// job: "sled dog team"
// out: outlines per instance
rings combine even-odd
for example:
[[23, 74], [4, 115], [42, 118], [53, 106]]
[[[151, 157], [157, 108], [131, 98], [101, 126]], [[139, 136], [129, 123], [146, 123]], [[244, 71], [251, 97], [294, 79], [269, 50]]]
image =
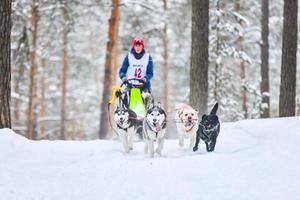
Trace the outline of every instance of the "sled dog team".
[[[133, 138], [137, 133], [145, 142], [144, 151], [146, 154], [150, 153], [150, 157], [154, 157], [154, 152], [161, 156], [165, 140], [167, 123], [167, 116], [160, 103], [154, 103], [151, 95], [146, 93], [147, 96], [144, 96], [146, 113], [144, 119], [139, 119], [135, 112], [130, 109], [125, 103], [122, 103], [122, 98], [121, 99], [121, 103], [118, 104], [114, 114], [114, 119], [121, 142], [126, 153], [130, 152], [133, 148]], [[217, 139], [220, 129], [220, 123], [217, 115], [218, 103], [216, 103], [209, 114], [204, 114], [201, 119], [198, 119], [198, 112], [190, 106], [186, 104], [180, 104], [175, 107], [176, 112], [175, 115], [175, 121], [177, 128], [179, 142], [179, 146], [183, 147], [186, 136], [189, 136], [189, 147], [197, 152], [200, 139], [203, 140], [206, 145], [206, 150], [209, 152], [214, 151]], [[157, 143], [155, 148], [155, 143]]]

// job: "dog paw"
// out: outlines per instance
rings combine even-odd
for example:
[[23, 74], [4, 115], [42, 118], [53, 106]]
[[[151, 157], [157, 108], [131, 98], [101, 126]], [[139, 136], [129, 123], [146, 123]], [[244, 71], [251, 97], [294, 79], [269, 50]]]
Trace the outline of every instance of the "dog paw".
[[198, 149], [198, 147], [194, 147], [193, 150], [195, 153]]
[[162, 154], [160, 150], [156, 150], [156, 153], [160, 156], [162, 156]]
[[129, 153], [130, 151], [129, 147], [128, 149], [127, 147], [125, 150], [125, 153]]

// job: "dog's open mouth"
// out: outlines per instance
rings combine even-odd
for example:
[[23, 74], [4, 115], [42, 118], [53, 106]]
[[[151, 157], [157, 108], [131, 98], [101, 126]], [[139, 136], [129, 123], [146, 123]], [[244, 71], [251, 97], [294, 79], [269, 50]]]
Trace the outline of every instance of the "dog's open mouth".
[[193, 124], [193, 120], [192, 119], [188, 119], [185, 124], [186, 127], [194, 125]]
[[159, 132], [161, 129], [161, 125], [157, 122], [155, 122], [157, 123], [153, 122], [153, 126], [154, 126], [156, 131]]

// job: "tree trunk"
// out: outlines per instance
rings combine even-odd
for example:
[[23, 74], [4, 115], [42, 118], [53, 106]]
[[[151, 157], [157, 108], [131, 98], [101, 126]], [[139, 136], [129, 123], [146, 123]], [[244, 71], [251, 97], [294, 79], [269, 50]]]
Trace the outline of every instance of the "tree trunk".
[[[25, 23], [23, 29], [22, 33], [22, 37], [19, 40], [17, 50], [16, 48], [15, 54], [12, 58], [15, 62], [13, 73], [13, 80], [12, 82], [14, 87], [13, 91], [17, 94], [20, 94], [20, 86], [22, 83], [21, 79], [24, 75], [25, 67], [26, 69], [26, 64], [29, 60], [29, 54], [30, 56], [29, 47], [29, 43], [27, 33], [27, 28]], [[14, 102], [13, 109], [14, 107], [13, 116], [13, 120], [16, 125], [17, 122], [19, 126], [20, 121], [19, 123], [21, 113], [20, 108], [20, 102], [21, 100], [17, 98]]]
[[11, 52], [10, 42], [11, 28], [11, 0], [1, 0], [0, 5], [0, 62], [0, 128], [11, 128], [11, 116], [10, 111], [11, 91], [11, 62], [10, 58]]
[[80, 140], [84, 140], [86, 135], [85, 132], [85, 125], [84, 120], [81, 116], [80, 121], [80, 131], [79, 136]]
[[270, 117], [270, 107], [269, 86], [269, 43], [268, 39], [269, 31], [269, 0], [262, 0], [261, 13], [262, 14], [261, 23], [262, 30], [261, 31], [261, 37], [262, 41], [261, 48], [261, 88], [262, 100], [263, 106], [261, 112], [261, 118], [266, 118]]
[[167, 0], [163, 0], [164, 10], [164, 16], [165, 22], [164, 20], [163, 37], [163, 45], [164, 51], [163, 55], [164, 61], [163, 67], [164, 65], [164, 76], [163, 74], [164, 80], [163, 79], [164, 88], [163, 105], [163, 107], [167, 113], [168, 111], [168, 91], [169, 93], [168, 84], [168, 43], [167, 26]]
[[[246, 69], [245, 62], [243, 61], [241, 61], [239, 65], [240, 65], [240, 78], [242, 83], [241, 92], [240, 90], [242, 106], [242, 110], [244, 114], [244, 118], [248, 118], [247, 100], [247, 93], [245, 84], [246, 74]], [[239, 36], [238, 40], [237, 41], [238, 46], [241, 51], [244, 51], [244, 40], [243, 36]], [[241, 11], [241, 0], [237, 0], [236, 2], [235, 9], [238, 13], [239, 12]], [[241, 21], [239, 22], [242, 27], [244, 27], [244, 25], [243, 21]]]
[[297, 52], [297, 20], [298, 4], [298, 0], [284, 0], [284, 19], [282, 47], [282, 52], [281, 75], [280, 95], [279, 100], [279, 117], [295, 116], [295, 110], [296, 78], [296, 64], [297, 58], [296, 60]]
[[[77, 128], [77, 126], [79, 119], [77, 119], [73, 116], [71, 127], [72, 130], [71, 137], [72, 140], [76, 140], [78, 138], [78, 134], [77, 133], [79, 132]], [[79, 112], [78, 111], [76, 103], [76, 100], [72, 100], [72, 111], [75, 113]]]
[[65, 140], [66, 138], [65, 134], [66, 130], [66, 102], [67, 82], [68, 62], [68, 54], [67, 50], [68, 44], [68, 37], [67, 39], [68, 33], [68, 20], [67, 5], [68, 4], [64, 3], [62, 9], [64, 21], [63, 27], [62, 44], [62, 67], [61, 86], [61, 116], [60, 135], [60, 139]]
[[192, 0], [192, 41], [191, 58], [190, 81], [190, 102], [191, 106], [198, 110], [200, 114], [207, 113], [208, 85], [208, 44], [209, 22], [209, 0]]
[[106, 58], [104, 75], [103, 90], [101, 106], [101, 114], [100, 123], [99, 138], [104, 140], [107, 136], [109, 129], [108, 119], [108, 115], [109, 115], [107, 107], [108, 103], [111, 93], [111, 89], [112, 79], [111, 77], [113, 69], [112, 70], [113, 65], [112, 52], [114, 48], [117, 36], [118, 36], [118, 31], [119, 9], [119, 0], [112, 0], [112, 5], [111, 16], [109, 20], [108, 36], [108, 40], [106, 48]]
[[[216, 49], [217, 59], [215, 64], [214, 81], [214, 93], [213, 91], [214, 96], [214, 100], [217, 102], [221, 101], [220, 100], [219, 96], [220, 78], [219, 80], [220, 73], [222, 69], [221, 68], [222, 64], [220, 63], [219, 63], [218, 59], [221, 54], [220, 50], [221, 44], [221, 37], [220, 33], [219, 28], [216, 29], [216, 34], [217, 40]], [[220, 17], [221, 16], [217, 15], [217, 19], [216, 23], [218, 27], [220, 25]], [[220, 1], [218, 0], [217, 3], [217, 11], [220, 12]]]
[[[114, 36], [116, 36], [115, 40], [115, 44], [113, 49], [112, 60], [113, 63], [112, 64], [113, 71], [112, 74], [112, 84], [116, 84], [117, 80], [117, 76], [116, 75], [119, 67], [118, 64], [118, 39], [117, 35]], [[117, 25], [115, 26], [119, 27], [119, 20], [117, 20]]]
[[[248, 116], [247, 99], [247, 92], [245, 84], [244, 86], [246, 77], [246, 70], [245, 63], [246, 62], [242, 61], [240, 63], [240, 78], [243, 85], [241, 89], [241, 96], [242, 106], [242, 110], [244, 114], [244, 118], [246, 118], [247, 120]], [[243, 43], [243, 39], [241, 37], [241, 41], [240, 39], [241, 44]], [[243, 51], [243, 48], [240, 49]], [[241, 47], [243, 47], [242, 45]]]
[[37, 0], [32, 0], [31, 13], [31, 18], [32, 38], [31, 61], [30, 71], [30, 75], [29, 96], [28, 108], [27, 125], [27, 138], [29, 139], [33, 139], [34, 133], [35, 118], [34, 115], [35, 99], [36, 95], [35, 86], [36, 82], [35, 78], [36, 70], [36, 50], [37, 38], [38, 18], [38, 7]]
[[[98, 105], [100, 108], [101, 104], [100, 94], [101, 95], [100, 87], [101, 89], [100, 84], [99, 71], [97, 67], [94, 63], [93, 61], [93, 66], [94, 76], [96, 88], [96, 92], [98, 99]], [[95, 37], [93, 32], [91, 32], [90, 39], [90, 48], [91, 56], [92, 60], [95, 60], [96, 58], [96, 53], [94, 41]]]
[[[40, 116], [41, 118], [45, 117], [46, 113], [46, 104], [45, 91], [46, 87], [45, 80], [45, 69], [46, 61], [44, 57], [41, 61], [42, 72], [41, 77], [41, 83], [40, 81], [41, 87], [40, 85], [41, 91], [40, 108], [41, 108], [40, 112]], [[41, 123], [40, 126], [40, 135], [39, 135], [41, 139], [44, 139], [45, 137], [45, 128], [43, 123]]]

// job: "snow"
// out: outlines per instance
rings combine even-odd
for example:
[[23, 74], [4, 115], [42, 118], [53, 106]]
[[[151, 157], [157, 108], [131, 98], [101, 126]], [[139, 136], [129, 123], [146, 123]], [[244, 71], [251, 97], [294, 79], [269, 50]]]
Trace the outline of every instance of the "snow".
[[220, 199], [224, 200], [241, 199], [245, 200], [272, 199], [276, 200], [299, 199], [300, 171], [300, 117], [284, 118], [239, 121], [234, 123], [221, 123], [221, 130], [215, 151], [211, 153], [205, 152], [204, 144], [201, 142], [199, 152], [195, 153], [185, 148], [180, 150], [177, 140], [166, 140], [163, 156], [151, 158], [143, 154], [143, 142], [135, 142], [133, 152], [125, 154], [119, 141], [30, 141], [8, 129], [0, 129], [0, 199], [7, 200], [70, 200], [123, 199], [202, 199], [209, 200]]

